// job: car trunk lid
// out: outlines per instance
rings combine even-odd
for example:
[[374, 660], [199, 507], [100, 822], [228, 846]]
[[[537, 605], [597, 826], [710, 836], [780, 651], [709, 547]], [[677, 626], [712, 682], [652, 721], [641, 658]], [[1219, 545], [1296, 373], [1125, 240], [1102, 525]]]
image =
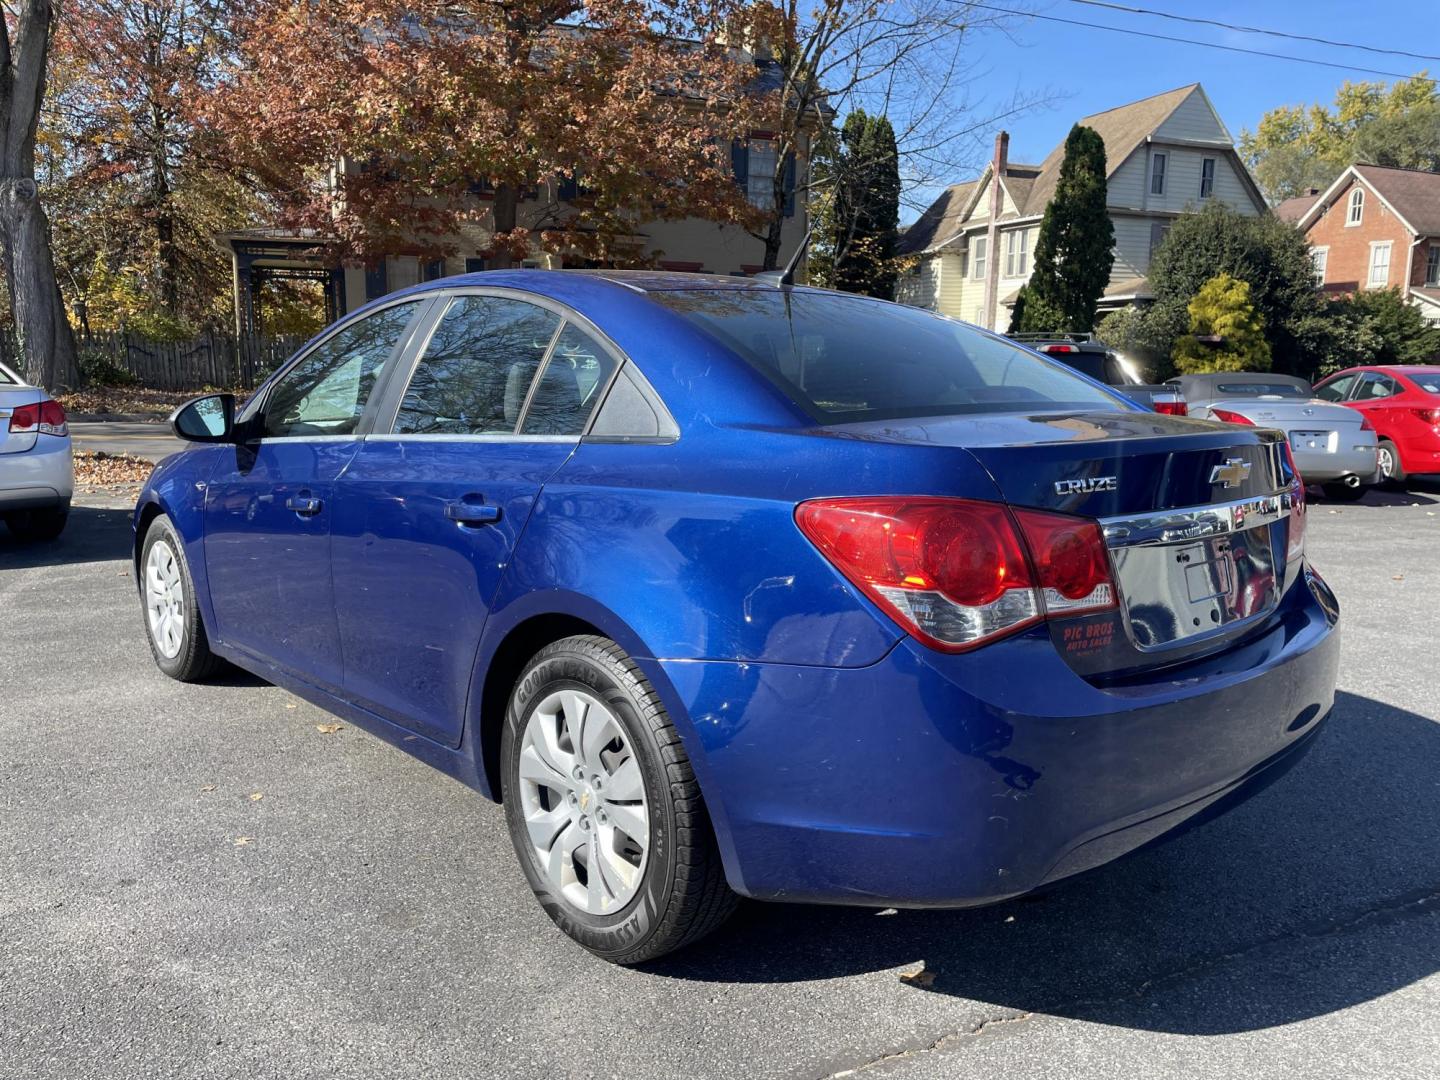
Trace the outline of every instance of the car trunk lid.
[[1008, 504], [1100, 520], [1119, 594], [1117, 610], [1050, 621], [1052, 638], [1071, 665], [1084, 674], [1105, 677], [1167, 665], [1223, 647], [1229, 640], [1267, 618], [1293, 574], [1286, 568], [1291, 497], [1282, 437], [1274, 431], [1142, 412], [1064, 412], [892, 420], [861, 425], [867, 438], [962, 447], [986, 468]]

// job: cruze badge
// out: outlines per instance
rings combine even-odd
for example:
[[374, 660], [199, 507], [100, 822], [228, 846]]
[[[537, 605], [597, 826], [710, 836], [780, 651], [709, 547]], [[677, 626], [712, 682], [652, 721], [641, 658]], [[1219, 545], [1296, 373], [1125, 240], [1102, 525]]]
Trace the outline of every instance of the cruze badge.
[[1055, 482], [1054, 487], [1056, 492], [1061, 495], [1084, 494], [1106, 491], [1118, 491], [1117, 477], [1111, 476], [1064, 480]]
[[1252, 464], [1239, 458], [1227, 458], [1223, 465], [1218, 465], [1213, 468], [1210, 477], [1210, 484], [1219, 485], [1226, 489], [1240, 485], [1249, 476]]

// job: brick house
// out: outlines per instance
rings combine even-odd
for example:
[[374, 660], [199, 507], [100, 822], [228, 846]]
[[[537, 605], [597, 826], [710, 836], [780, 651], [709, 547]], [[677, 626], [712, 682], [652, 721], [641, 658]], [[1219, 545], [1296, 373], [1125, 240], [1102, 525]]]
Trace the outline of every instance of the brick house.
[[1276, 207], [1276, 215], [1297, 224], [1310, 244], [1318, 286], [1326, 292], [1340, 296], [1362, 289], [1398, 288], [1404, 298], [1421, 309], [1427, 321], [1440, 326], [1440, 173], [1356, 163], [1345, 170], [1326, 190], [1287, 200]]
[[[1235, 150], [1234, 141], [1198, 82], [1081, 119], [1080, 123], [1098, 132], [1106, 148], [1108, 210], [1114, 229], [1114, 261], [1110, 282], [1098, 305], [1103, 313], [1152, 299], [1147, 279], [1151, 256], [1175, 220], [1214, 199], [1246, 215], [1265, 213], [1266, 201]], [[897, 284], [897, 300], [996, 329], [1006, 329], [1019, 288], [1030, 279], [1033, 252], [1043, 214], [1055, 191], [1065, 150], [1062, 142], [1038, 165], [1016, 163], [1008, 159], [1008, 134], [998, 135], [992, 160], [978, 178], [949, 187], [901, 237], [896, 253], [917, 257], [914, 265]]]

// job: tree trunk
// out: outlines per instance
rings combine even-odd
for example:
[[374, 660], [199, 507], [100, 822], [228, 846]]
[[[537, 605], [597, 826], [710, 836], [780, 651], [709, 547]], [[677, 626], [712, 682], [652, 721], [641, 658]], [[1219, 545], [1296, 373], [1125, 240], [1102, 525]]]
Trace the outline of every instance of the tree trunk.
[[50, 231], [34, 176], [34, 148], [38, 116], [44, 94], [49, 40], [55, 12], [49, 0], [22, 0], [11, 19], [0, 20], [0, 170], [0, 233], [21, 362], [28, 380], [51, 391], [76, 382], [75, 344], [58, 286], [50, 243]]
[[20, 355], [27, 380], [48, 390], [75, 384], [76, 362], [74, 340], [57, 285], [49, 240], [49, 226], [33, 178], [0, 177], [0, 231], [4, 238], [5, 262]]

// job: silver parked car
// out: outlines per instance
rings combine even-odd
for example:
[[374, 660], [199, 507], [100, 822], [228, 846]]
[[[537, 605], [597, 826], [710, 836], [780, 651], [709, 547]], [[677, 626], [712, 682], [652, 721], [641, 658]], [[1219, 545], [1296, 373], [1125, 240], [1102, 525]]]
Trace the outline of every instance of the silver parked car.
[[1380, 482], [1377, 458], [1377, 435], [1365, 417], [1356, 411], [1316, 398], [1308, 381], [1294, 376], [1242, 372], [1183, 375], [1169, 381], [1183, 393], [1190, 416], [1278, 429], [1287, 435], [1298, 470], [1307, 483], [1320, 483], [1327, 497], [1348, 500], [1359, 499], [1367, 487]]
[[73, 492], [73, 469], [71, 440], [64, 408], [41, 388], [30, 386], [12, 370], [0, 364], [0, 514], [9, 530], [22, 540], [52, 540], [64, 531]]

